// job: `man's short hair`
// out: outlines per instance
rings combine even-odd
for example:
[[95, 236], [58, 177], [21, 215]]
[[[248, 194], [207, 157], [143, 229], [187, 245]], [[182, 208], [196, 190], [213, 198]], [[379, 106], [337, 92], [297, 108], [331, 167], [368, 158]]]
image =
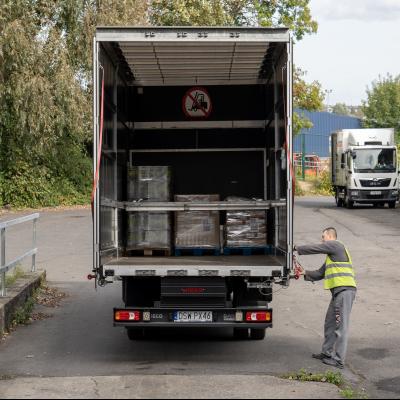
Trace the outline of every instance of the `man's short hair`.
[[327, 232], [329, 235], [330, 236], [335, 238], [336, 240], [337, 238], [337, 232], [335, 228], [333, 227], [329, 227], [325, 229], [324, 229], [323, 233]]

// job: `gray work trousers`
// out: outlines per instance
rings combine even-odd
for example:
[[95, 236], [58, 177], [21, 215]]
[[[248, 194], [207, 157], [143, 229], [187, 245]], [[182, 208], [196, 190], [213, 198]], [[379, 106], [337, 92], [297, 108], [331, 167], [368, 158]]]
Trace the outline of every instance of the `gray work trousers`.
[[331, 357], [343, 365], [344, 365], [347, 350], [349, 327], [349, 320], [352, 307], [356, 294], [355, 290], [346, 289], [332, 297], [326, 316], [324, 330], [325, 337], [321, 352]]

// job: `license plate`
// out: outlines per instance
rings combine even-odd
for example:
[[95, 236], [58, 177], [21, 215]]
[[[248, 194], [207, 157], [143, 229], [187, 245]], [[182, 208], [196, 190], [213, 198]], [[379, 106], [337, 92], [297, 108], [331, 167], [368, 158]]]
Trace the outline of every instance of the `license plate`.
[[173, 313], [173, 321], [179, 323], [196, 323], [213, 322], [213, 313], [210, 311], [178, 311]]
[[374, 195], [380, 195], [383, 193], [380, 191], [371, 191], [371, 193], [369, 194]]

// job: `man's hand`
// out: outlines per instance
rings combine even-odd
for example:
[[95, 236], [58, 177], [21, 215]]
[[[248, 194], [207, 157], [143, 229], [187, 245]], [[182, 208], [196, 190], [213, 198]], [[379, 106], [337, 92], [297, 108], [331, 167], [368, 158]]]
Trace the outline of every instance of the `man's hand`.
[[302, 266], [298, 264], [297, 268], [298, 270], [298, 272], [300, 276], [304, 276], [305, 275], [305, 271], [303, 267]]

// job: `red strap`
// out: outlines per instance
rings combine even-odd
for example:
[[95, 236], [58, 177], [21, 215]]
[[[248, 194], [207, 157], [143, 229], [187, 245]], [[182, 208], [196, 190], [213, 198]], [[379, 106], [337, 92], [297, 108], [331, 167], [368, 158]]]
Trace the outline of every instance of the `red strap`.
[[99, 140], [99, 144], [97, 158], [97, 167], [95, 173], [95, 177], [93, 181], [93, 184], [91, 196], [91, 207], [93, 212], [94, 202], [94, 200], [97, 188], [99, 177], [99, 173], [101, 161], [102, 147], [103, 132], [104, 110], [104, 73], [103, 71], [103, 76], [101, 88], [101, 94], [100, 117], [100, 123]]

